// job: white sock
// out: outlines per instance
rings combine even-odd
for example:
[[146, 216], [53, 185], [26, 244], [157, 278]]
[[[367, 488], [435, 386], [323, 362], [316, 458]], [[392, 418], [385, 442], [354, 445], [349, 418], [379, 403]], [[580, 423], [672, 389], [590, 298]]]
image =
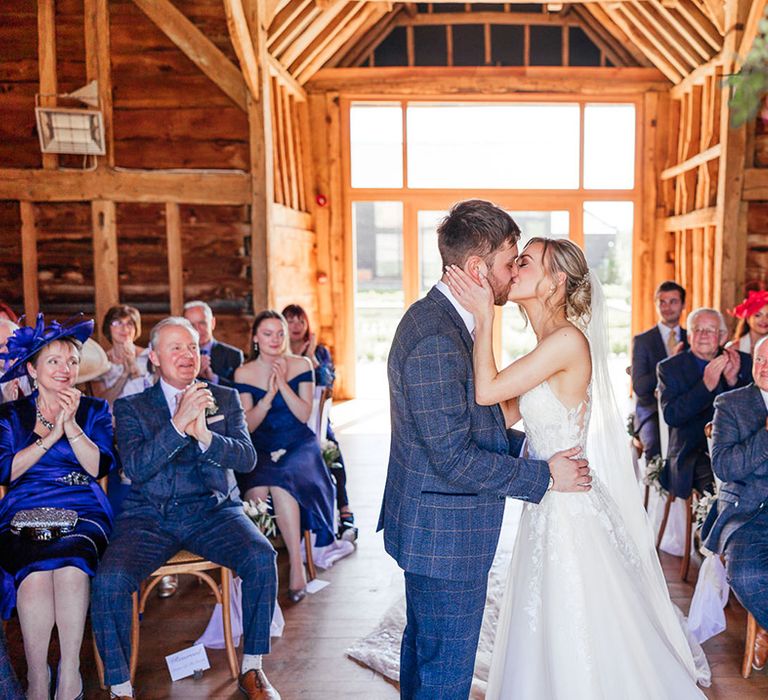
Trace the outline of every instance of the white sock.
[[243, 657], [241, 669], [241, 673], [244, 674], [251, 670], [262, 670], [262, 655], [244, 654]]
[[114, 695], [118, 697], [123, 696], [133, 697], [133, 687], [130, 680], [123, 683], [115, 685], [110, 686], [110, 692]]

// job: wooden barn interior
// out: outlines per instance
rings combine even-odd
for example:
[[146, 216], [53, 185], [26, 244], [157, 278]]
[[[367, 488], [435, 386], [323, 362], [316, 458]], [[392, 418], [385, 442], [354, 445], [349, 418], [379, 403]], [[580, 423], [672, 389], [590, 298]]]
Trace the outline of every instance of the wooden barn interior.
[[[7, 0], [0, 3], [0, 299], [32, 318], [40, 309], [60, 319], [81, 311], [99, 320], [118, 302], [138, 306], [144, 319], [144, 339], [154, 320], [180, 312], [185, 301], [205, 298], [216, 312], [218, 337], [242, 348], [248, 346], [250, 322], [258, 311], [297, 302], [308, 310], [313, 327], [333, 353], [337, 368], [335, 399], [365, 397], [365, 379], [356, 371], [354, 211], [358, 202], [400, 202], [403, 307], [421, 295], [418, 211], [447, 209], [457, 199], [488, 197], [511, 210], [567, 210], [572, 240], [583, 243], [583, 206], [592, 200], [632, 202], [631, 333], [656, 323], [653, 292], [660, 281], [673, 278], [688, 289], [689, 307], [733, 308], [749, 289], [766, 288], [768, 270], [768, 129], [758, 117], [734, 129], [724, 79], [736, 71], [758, 35], [767, 0], [619, 0], [542, 3], [416, 3], [334, 0]], [[594, 104], [631, 104], [635, 117], [634, 171], [631, 184], [618, 189], [585, 186], [583, 175], [569, 188], [511, 189], [409, 187], [405, 139], [399, 145], [404, 176], [391, 187], [353, 186], [350, 149], [352, 106], [373, 102], [399, 107], [404, 121], [409, 104], [516, 104], [525, 102], [575, 104], [581, 115]], [[103, 125], [105, 156], [41, 154], [35, 107], [84, 106], [70, 95], [90, 84]], [[725, 679], [709, 697], [765, 697], [768, 687], [764, 679]], [[722, 664], [738, 667], [743, 639], [743, 618], [737, 618]], [[226, 692], [178, 696], [166, 688], [151, 697], [229, 697]], [[292, 697], [361, 697], [354, 693], [300, 694], [298, 684]], [[392, 687], [380, 684], [370, 697], [394, 697]]]

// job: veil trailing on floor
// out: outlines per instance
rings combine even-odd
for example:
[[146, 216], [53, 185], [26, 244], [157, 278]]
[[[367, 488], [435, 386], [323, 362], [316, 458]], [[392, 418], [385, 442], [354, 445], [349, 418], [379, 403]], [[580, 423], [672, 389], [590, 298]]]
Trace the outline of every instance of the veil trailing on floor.
[[592, 366], [592, 408], [587, 443], [587, 455], [591, 467], [600, 478], [623, 517], [627, 532], [636, 545], [640, 557], [649, 600], [654, 609], [656, 620], [670, 646], [701, 685], [709, 686], [711, 678], [710, 669], [701, 647], [688, 632], [682, 613], [671, 603], [667, 586], [656, 550], [653, 530], [642, 504], [631, 457], [625, 426], [619, 411], [610, 378], [607, 359], [609, 350], [605, 296], [595, 271], [589, 271], [592, 293], [591, 316], [585, 332], [589, 341]]

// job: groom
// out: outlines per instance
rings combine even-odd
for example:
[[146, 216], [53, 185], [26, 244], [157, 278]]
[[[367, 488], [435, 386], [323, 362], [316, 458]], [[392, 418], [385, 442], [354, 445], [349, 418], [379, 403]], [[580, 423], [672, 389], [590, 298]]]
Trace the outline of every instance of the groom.
[[[474, 320], [441, 281], [407, 310], [395, 334], [388, 361], [392, 430], [388, 473], [379, 525], [384, 531], [385, 548], [405, 572], [407, 620], [401, 647], [400, 692], [402, 700], [465, 700], [469, 695], [486, 594], [488, 572], [495, 554], [506, 497], [538, 503], [549, 489], [584, 492], [591, 480], [585, 460], [571, 459], [577, 448], [557, 453], [548, 462], [511, 457], [510, 440], [500, 406], [480, 406], [475, 403], [472, 358]], [[438, 228], [438, 244], [444, 267], [455, 263], [479, 282], [478, 272], [485, 273], [493, 289], [496, 305], [503, 305], [515, 276], [519, 228], [507, 213], [487, 201], [471, 200], [456, 204]]]

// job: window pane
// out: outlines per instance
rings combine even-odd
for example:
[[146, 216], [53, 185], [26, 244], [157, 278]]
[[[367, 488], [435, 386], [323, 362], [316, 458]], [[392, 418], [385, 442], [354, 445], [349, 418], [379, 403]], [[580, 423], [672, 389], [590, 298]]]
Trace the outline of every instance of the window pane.
[[355, 244], [356, 274], [355, 307], [357, 365], [359, 380], [365, 380], [364, 391], [365, 396], [386, 396], [386, 360], [393, 336], [404, 309], [404, 296], [402, 278], [403, 257], [402, 250], [402, 233], [403, 211], [401, 202], [354, 202], [352, 213], [353, 232]]
[[418, 211], [419, 258], [420, 296], [424, 296], [428, 291], [442, 276], [442, 263], [437, 242], [437, 227], [441, 220], [447, 215], [448, 211]]
[[588, 189], [630, 189], [634, 187], [635, 141], [635, 106], [631, 104], [589, 104], [585, 106], [584, 179], [584, 187]]
[[[569, 211], [510, 211], [509, 213], [522, 231], [522, 235], [518, 245], [520, 252], [529, 238], [538, 237], [569, 238]], [[524, 354], [532, 350], [535, 345], [536, 340], [530, 326], [526, 324], [516, 304], [508, 303], [502, 309], [502, 366], [506, 366]]]
[[351, 105], [350, 112], [351, 171], [351, 184], [353, 188], [402, 188], [402, 108], [398, 105], [360, 103]]
[[[631, 306], [632, 241], [634, 208], [632, 202], [585, 202], [584, 207], [584, 248], [589, 268], [596, 271], [602, 284], [606, 299], [609, 328], [609, 339], [612, 353], [623, 356], [627, 355], [630, 338]], [[617, 377], [621, 375], [624, 365], [620, 365]]]
[[411, 104], [407, 109], [408, 149], [408, 187], [423, 188], [574, 189], [578, 187], [579, 154], [579, 106], [571, 104], [516, 104], [512, 105], [442, 104]]

